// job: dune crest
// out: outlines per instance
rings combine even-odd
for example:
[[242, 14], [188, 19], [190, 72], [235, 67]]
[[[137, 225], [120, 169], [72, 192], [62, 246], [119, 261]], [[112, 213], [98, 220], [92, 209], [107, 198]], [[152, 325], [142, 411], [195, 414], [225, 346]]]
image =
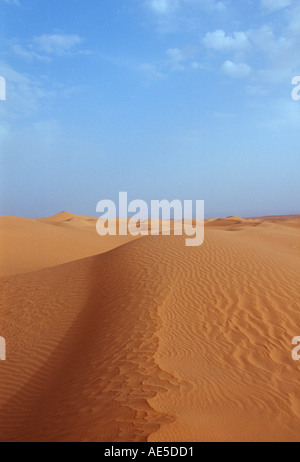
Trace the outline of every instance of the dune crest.
[[134, 239], [132, 236], [108, 236], [104, 239], [100, 239], [96, 231], [96, 224], [97, 218], [74, 215], [67, 212], [63, 212], [50, 218], [38, 219], [31, 219], [15, 217], [0, 217], [0, 277], [13, 275], [35, 271], [99, 254], [108, 251]]

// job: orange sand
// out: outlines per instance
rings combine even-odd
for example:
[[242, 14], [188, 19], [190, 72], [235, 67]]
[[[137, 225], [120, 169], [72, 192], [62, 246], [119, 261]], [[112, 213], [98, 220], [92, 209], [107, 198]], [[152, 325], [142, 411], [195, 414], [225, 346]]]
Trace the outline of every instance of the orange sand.
[[291, 359], [293, 337], [300, 336], [300, 217], [244, 220], [237, 217], [207, 221], [204, 244], [200, 247], [185, 247], [185, 237], [147, 236], [134, 240], [130, 237], [99, 237], [95, 232], [95, 218], [79, 217], [65, 213], [49, 219], [35, 220], [7, 217], [0, 218], [0, 335], [7, 341], [7, 361], [0, 361], [0, 441], [300, 441], [300, 363]]

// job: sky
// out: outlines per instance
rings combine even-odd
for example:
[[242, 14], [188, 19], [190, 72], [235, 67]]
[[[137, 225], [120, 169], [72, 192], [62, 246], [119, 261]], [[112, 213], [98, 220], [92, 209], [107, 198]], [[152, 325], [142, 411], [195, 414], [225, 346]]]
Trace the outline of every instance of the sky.
[[299, 213], [300, 181], [300, 102], [292, 99], [293, 78], [300, 75], [300, 0], [116, 0], [0, 0], [1, 29], [0, 34], [0, 75], [6, 79], [7, 100], [0, 103], [0, 215], [14, 215], [34, 218], [49, 216], [65, 210], [78, 214], [96, 216], [96, 205], [101, 199], [117, 200], [119, 192], [126, 191], [129, 199], [205, 200], [206, 218], [234, 215], [252, 216]]

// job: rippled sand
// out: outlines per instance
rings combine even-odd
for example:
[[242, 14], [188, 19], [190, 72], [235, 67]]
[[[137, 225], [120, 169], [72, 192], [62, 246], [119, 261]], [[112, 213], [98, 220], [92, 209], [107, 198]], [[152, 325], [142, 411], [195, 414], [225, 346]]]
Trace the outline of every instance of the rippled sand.
[[300, 333], [300, 216], [246, 220], [236, 217], [220, 220], [209, 220], [206, 225], [205, 242], [201, 247], [185, 247], [185, 237], [147, 236], [134, 240], [130, 237], [100, 238], [95, 231], [95, 219], [64, 214], [45, 220], [31, 220], [8, 217], [0, 218], [1, 263], [0, 268], [0, 334], [7, 341], [7, 361], [0, 362], [0, 441], [259, 441], [300, 440], [300, 363], [292, 360], [292, 339]]

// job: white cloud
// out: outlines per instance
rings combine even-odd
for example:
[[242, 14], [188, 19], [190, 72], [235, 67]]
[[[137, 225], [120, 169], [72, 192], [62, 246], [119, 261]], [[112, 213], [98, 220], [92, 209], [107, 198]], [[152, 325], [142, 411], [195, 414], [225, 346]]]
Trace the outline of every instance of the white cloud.
[[222, 69], [224, 73], [230, 77], [235, 78], [244, 78], [248, 77], [251, 73], [251, 67], [245, 63], [235, 63], [229, 60], [227, 60], [223, 65]]
[[167, 54], [170, 58], [170, 59], [176, 63], [177, 63], [181, 62], [185, 60], [185, 57], [183, 51], [177, 48], [167, 49]]
[[208, 48], [217, 51], [224, 52], [245, 50], [245, 49], [249, 48], [250, 44], [247, 36], [245, 32], [235, 32], [231, 35], [227, 35], [223, 30], [218, 30], [211, 33], [207, 33], [203, 40], [204, 45]]
[[156, 29], [160, 33], [167, 34], [176, 32], [181, 33], [184, 31], [196, 31], [208, 21], [211, 22], [212, 15], [224, 19], [224, 13], [226, 13], [229, 0], [220, 1], [216, 0], [142, 0], [142, 3], [148, 12], [152, 13], [149, 18], [153, 26], [153, 21]]
[[[223, 67], [223, 71], [226, 75], [237, 78], [247, 77], [251, 73], [253, 77], [253, 85], [265, 85], [269, 83], [277, 84], [289, 81], [292, 74], [299, 73], [300, 63], [299, 45], [300, 41], [300, 0], [259, 0], [260, 5], [268, 13], [284, 10], [284, 15], [281, 11], [281, 17], [269, 24], [266, 20], [264, 25], [238, 31], [222, 29], [215, 30], [202, 34], [202, 44], [210, 53], [201, 59], [200, 48], [195, 39], [193, 53], [187, 54], [185, 49], [179, 46], [175, 46], [167, 50], [167, 57], [158, 61], [153, 65], [157, 72], [166, 74], [170, 71], [180, 71], [202, 67], [203, 58], [207, 61], [206, 69], [211, 67], [215, 59], [211, 52], [220, 53], [227, 54]], [[199, 22], [203, 25], [206, 20], [206, 13], [212, 14], [217, 11], [222, 11], [226, 9], [229, 15], [232, 1], [202, 0], [145, 0], [152, 11], [156, 13], [161, 31], [179, 31], [181, 27], [189, 27], [189, 31], [197, 31]], [[228, 20], [229, 16], [221, 16], [224, 21]]]
[[149, 0], [148, 3], [149, 6], [152, 10], [154, 12], [157, 14], [161, 14], [165, 15], [168, 14], [179, 6], [179, 1], [177, 0]]
[[226, 9], [226, 5], [224, 1], [212, 0], [146, 0], [146, 4], [151, 11], [160, 16], [166, 16], [180, 9], [182, 10], [184, 9], [186, 14], [187, 8], [190, 8], [190, 12], [198, 8], [208, 11], [216, 11], [222, 12]]
[[[165, 67], [170, 69], [173, 71], [180, 71], [185, 70], [187, 66], [191, 65], [194, 69], [201, 66], [195, 62], [193, 58], [195, 53], [195, 50], [191, 48], [183, 49], [176, 48], [172, 48], [167, 50], [167, 58], [164, 63]], [[192, 62], [190, 62], [191, 60], [192, 58]]]
[[[227, 34], [222, 30], [207, 33], [203, 39], [202, 42], [207, 48], [216, 52], [228, 53], [234, 53], [233, 58], [225, 62], [223, 66], [223, 72], [232, 77], [245, 77], [252, 73], [255, 85], [277, 84], [290, 82], [291, 76], [299, 72], [300, 64], [299, 44], [300, 40], [300, 6], [298, 2], [297, 6], [293, 6], [287, 9], [281, 21], [244, 31]], [[272, 1], [273, 10], [278, 9], [280, 7], [294, 5], [293, 1], [287, 4], [282, 1]], [[244, 63], [251, 59], [251, 67]], [[264, 6], [270, 5], [266, 0]]]

